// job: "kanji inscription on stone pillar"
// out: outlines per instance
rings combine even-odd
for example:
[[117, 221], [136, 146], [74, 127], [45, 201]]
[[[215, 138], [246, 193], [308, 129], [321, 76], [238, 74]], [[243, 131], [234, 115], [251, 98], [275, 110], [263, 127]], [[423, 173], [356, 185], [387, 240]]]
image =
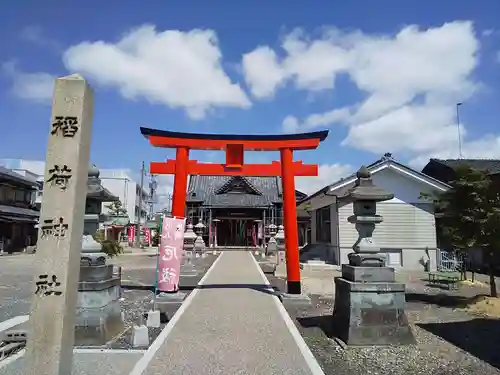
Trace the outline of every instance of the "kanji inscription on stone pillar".
[[24, 374], [31, 375], [71, 375], [74, 338], [74, 327], [80, 259], [86, 200], [93, 111], [93, 93], [84, 78], [77, 74], [56, 79], [46, 158], [43, 195], [39, 224], [31, 313]]

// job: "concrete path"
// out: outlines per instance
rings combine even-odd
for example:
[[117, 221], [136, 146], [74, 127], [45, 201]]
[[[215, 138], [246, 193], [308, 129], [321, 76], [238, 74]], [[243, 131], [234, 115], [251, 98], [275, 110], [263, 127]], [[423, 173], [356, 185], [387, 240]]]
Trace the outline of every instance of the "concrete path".
[[[94, 375], [98, 374], [115, 375], [120, 375], [129, 373], [135, 364], [142, 357], [144, 353], [139, 351], [103, 350], [99, 350], [75, 349], [73, 359], [73, 367], [71, 375]], [[0, 375], [23, 375], [27, 373], [25, 369], [25, 360], [24, 351], [14, 357], [9, 357], [7, 360], [0, 362]]]
[[223, 252], [201, 282], [199, 288], [191, 294], [169, 324], [130, 374], [139, 375], [181, 374], [186, 375], [237, 375], [286, 375], [323, 375], [322, 371], [277, 297], [270, 292], [268, 282], [252, 255], [248, 252]]

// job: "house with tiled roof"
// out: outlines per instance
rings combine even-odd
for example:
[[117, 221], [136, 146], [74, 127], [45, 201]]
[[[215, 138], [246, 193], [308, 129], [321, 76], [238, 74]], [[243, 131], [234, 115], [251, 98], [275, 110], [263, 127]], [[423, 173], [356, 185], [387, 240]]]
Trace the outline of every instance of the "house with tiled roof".
[[[421, 172], [445, 183], [448, 183], [455, 179], [455, 169], [460, 166], [467, 165], [474, 169], [488, 173], [490, 177], [497, 185], [500, 189], [500, 159], [430, 159], [429, 163], [424, 168]], [[473, 248], [468, 250], [468, 261], [470, 266], [479, 269], [486, 267], [490, 264], [484, 261], [489, 256], [484, 254], [484, 249], [480, 248]], [[443, 250], [451, 250], [452, 246], [447, 242], [445, 237], [440, 234], [442, 233], [439, 216], [436, 220], [436, 224], [438, 235], [438, 243]], [[495, 257], [494, 264], [500, 264], [500, 257], [498, 253], [495, 253]]]
[[500, 180], [500, 159], [430, 159], [429, 163], [423, 168], [422, 173], [437, 179], [443, 182], [447, 183], [451, 181], [455, 178], [455, 168], [461, 165], [468, 165], [473, 168], [482, 171], [484, 171], [494, 176]]
[[[278, 226], [283, 224], [283, 195], [281, 177], [216, 176], [191, 175], [189, 179], [186, 204], [187, 208], [187, 220], [194, 225], [200, 222], [205, 225], [204, 238], [208, 246], [240, 246], [245, 247], [262, 246], [266, 244], [269, 237], [268, 225], [272, 223]], [[307, 235], [306, 225], [299, 225], [299, 244], [304, 243]], [[297, 202], [306, 197], [304, 193], [296, 191]]]
[[[387, 266], [412, 270], [421, 270], [425, 261], [429, 260], [431, 269], [436, 269], [438, 258], [434, 204], [421, 195], [443, 192], [450, 188], [447, 184], [401, 163], [395, 160], [389, 153], [367, 166], [375, 185], [393, 193], [395, 198], [377, 204], [377, 213], [383, 217], [383, 222], [375, 227], [374, 239], [381, 248], [381, 253], [386, 255]], [[311, 257], [308, 253], [314, 254], [313, 258], [319, 259], [339, 265], [348, 263], [348, 254], [352, 252], [352, 247], [359, 236], [354, 225], [346, 219], [353, 214], [353, 204], [348, 193], [355, 183], [356, 175], [354, 173], [336, 181], [301, 201], [297, 210], [307, 209], [311, 214], [311, 245], [301, 250], [301, 262]]]
[[39, 215], [39, 211], [35, 209], [34, 205], [37, 185], [36, 180], [25, 177], [9, 169], [0, 166], [0, 253], [5, 252], [12, 252], [21, 250], [27, 246], [31, 245], [35, 242], [36, 234], [34, 226], [38, 219]]

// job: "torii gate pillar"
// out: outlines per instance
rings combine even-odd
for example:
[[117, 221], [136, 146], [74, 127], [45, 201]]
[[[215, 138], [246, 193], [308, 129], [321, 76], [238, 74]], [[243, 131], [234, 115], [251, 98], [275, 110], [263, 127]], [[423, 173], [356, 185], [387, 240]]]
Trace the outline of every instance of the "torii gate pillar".
[[[290, 149], [280, 149], [281, 165], [281, 174], [282, 180], [284, 216], [286, 269], [287, 269], [287, 288], [289, 294], [301, 294], [300, 271], [300, 267], [298, 243], [298, 237], [297, 216], [296, 205], [295, 184], [293, 170], [293, 151]], [[292, 251], [287, 251], [288, 248]]]
[[172, 216], [177, 217], [185, 217], [185, 210], [187, 191], [188, 172], [189, 150], [187, 147], [178, 147], [176, 151], [176, 161], [174, 179], [174, 186], [172, 204]]

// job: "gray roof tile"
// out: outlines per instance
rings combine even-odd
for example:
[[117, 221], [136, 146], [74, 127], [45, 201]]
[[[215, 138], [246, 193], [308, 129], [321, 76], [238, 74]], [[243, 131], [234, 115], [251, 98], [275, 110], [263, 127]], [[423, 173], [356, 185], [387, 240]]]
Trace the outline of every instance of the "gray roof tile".
[[487, 171], [493, 174], [500, 173], [500, 159], [430, 159], [452, 168], [456, 168], [460, 165], [468, 165], [473, 168], [482, 171]]
[[281, 177], [244, 177], [252, 187], [261, 193], [261, 195], [251, 194], [237, 194], [233, 193], [219, 194], [215, 193], [220, 189], [234, 177], [230, 176], [211, 176], [191, 175], [189, 182], [187, 200], [191, 202], [203, 202], [204, 205], [215, 207], [265, 207], [282, 201], [281, 192]]

